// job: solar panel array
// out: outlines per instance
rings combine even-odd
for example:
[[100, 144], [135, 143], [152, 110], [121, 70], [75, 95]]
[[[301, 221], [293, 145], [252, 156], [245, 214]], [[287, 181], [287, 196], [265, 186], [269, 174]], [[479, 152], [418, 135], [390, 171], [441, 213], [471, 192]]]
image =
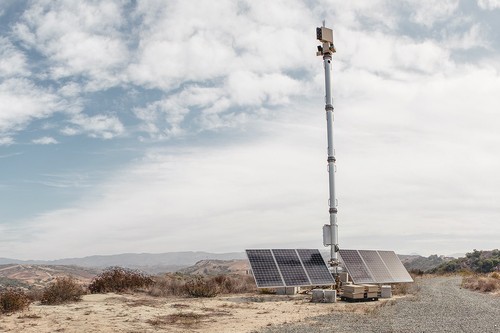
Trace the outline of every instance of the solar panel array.
[[392, 251], [358, 250], [349, 250], [341, 249], [339, 252], [345, 267], [355, 284], [372, 283], [388, 283], [413, 282], [413, 280], [395, 253]]
[[253, 273], [258, 288], [289, 287], [325, 285], [331, 285], [335, 283], [331, 274], [318, 249], [248, 249], [246, 251]]

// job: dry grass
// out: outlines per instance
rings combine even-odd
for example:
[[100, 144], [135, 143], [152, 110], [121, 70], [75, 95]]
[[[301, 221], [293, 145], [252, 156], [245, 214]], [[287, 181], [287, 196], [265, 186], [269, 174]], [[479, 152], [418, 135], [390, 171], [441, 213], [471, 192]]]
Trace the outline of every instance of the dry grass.
[[256, 288], [254, 283], [252, 277], [239, 275], [221, 275], [211, 276], [172, 274], [166, 274], [161, 277], [155, 277], [153, 282], [148, 291], [150, 295], [158, 297], [175, 296], [206, 297], [213, 297], [220, 294], [229, 294], [255, 292]]
[[17, 317], [19, 319], [39, 319], [43, 317], [37, 314], [31, 313], [33, 314], [24, 314]]
[[146, 321], [153, 326], [158, 326], [175, 325], [185, 327], [191, 327], [195, 325], [200, 323], [204, 319], [210, 316], [207, 314], [202, 314], [191, 312], [180, 312], [178, 313], [160, 316], [156, 316], [156, 317]]
[[462, 281], [462, 287], [465, 288], [477, 291], [491, 293], [500, 291], [500, 274], [495, 272], [488, 274], [476, 274], [463, 276]]
[[419, 288], [414, 282], [412, 283], [401, 283], [393, 284], [392, 287], [392, 294], [395, 295], [413, 295], [417, 293]]

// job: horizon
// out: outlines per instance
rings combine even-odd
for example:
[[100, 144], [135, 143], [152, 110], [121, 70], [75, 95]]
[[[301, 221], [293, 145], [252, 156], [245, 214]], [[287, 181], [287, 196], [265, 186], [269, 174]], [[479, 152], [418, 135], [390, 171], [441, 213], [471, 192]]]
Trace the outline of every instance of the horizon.
[[[193, 250], [191, 251], [181, 251], [159, 252], [158, 253], [140, 252], [117, 253], [111, 254], [99, 254], [87, 255], [79, 257], [62, 257], [51, 259], [38, 259], [34, 258], [26, 259], [0, 257], [0, 259], [10, 260], [27, 261], [25, 262], [36, 261], [47, 262], [64, 260], [81, 259], [89, 258], [94, 257], [108, 257], [126, 255], [160, 255], [164, 254], [187, 253], [205, 253], [211, 255], [244, 254], [245, 250], [240, 251], [222, 252], [211, 252], [199, 250]], [[420, 256], [426, 258], [433, 255], [456, 258], [464, 257], [466, 254], [478, 249], [475, 249], [464, 252], [450, 253], [451, 254], [434, 253], [427, 255], [416, 253], [396, 253], [397, 255], [410, 256]], [[317, 249], [323, 253], [329, 253], [328, 247], [324, 247]], [[495, 249], [481, 249], [477, 251], [490, 251]], [[372, 249], [363, 249], [366, 250], [374, 250]]]

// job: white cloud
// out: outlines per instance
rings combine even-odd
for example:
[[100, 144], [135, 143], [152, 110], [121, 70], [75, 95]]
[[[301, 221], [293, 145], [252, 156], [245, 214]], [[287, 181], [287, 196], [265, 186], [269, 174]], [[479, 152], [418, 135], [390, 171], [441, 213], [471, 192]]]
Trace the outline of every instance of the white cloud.
[[[185, 81], [193, 81], [220, 80], [236, 70], [245, 70], [260, 74], [278, 73], [287, 69], [307, 68], [313, 61], [304, 61], [309, 53], [303, 45], [309, 45], [314, 50], [314, 41], [302, 30], [312, 18], [311, 13], [298, 1], [289, 1], [285, 4], [277, 1], [272, 3], [219, 1], [214, 3], [204, 2], [193, 3], [182, 1], [176, 1], [157, 9], [157, 3], [138, 3], [137, 15], [143, 20], [143, 27], [139, 35], [140, 43], [137, 54], [137, 61], [129, 67], [130, 80], [135, 83], [165, 89], [170, 89]], [[285, 25], [271, 12], [280, 12], [280, 17], [287, 17]]]
[[40, 245], [57, 241], [59, 248], [65, 248], [65, 256], [77, 256], [94, 253], [112, 253], [123, 252], [140, 244], [143, 251], [156, 252], [184, 249], [207, 249], [222, 251], [232, 248], [272, 241], [270, 235], [285, 234], [286, 230], [295, 230], [294, 235], [286, 235], [288, 240], [300, 240], [302, 232], [306, 233], [306, 240], [312, 244], [318, 243], [310, 236], [319, 233], [321, 226], [303, 222], [319, 220], [323, 212], [320, 208], [324, 200], [315, 201], [317, 188], [313, 184], [317, 184], [324, 174], [312, 171], [315, 164], [321, 160], [321, 146], [309, 151], [303, 158], [302, 163], [289, 163], [288, 157], [292, 155], [302, 139], [298, 137], [292, 140], [282, 137], [274, 141], [260, 140], [243, 146], [230, 144], [225, 148], [191, 148], [187, 150], [151, 151], [143, 161], [117, 172], [117, 176], [100, 185], [99, 189], [93, 188], [75, 209], [62, 209], [41, 215], [33, 221], [29, 244], [17, 250], [17, 256], [23, 256], [38, 248], [37, 256], [47, 258], [61, 256], [55, 249]]
[[68, 135], [74, 135], [78, 133], [85, 133], [92, 137], [107, 139], [111, 139], [124, 133], [125, 130], [123, 125], [119, 119], [115, 116], [103, 115], [103, 114], [92, 116], [88, 116], [81, 112], [80, 114], [74, 115], [70, 121], [77, 127], [67, 127], [62, 130], [62, 133]]
[[14, 143], [14, 139], [12, 137], [8, 136], [3, 136], [1, 137], [0, 138], [0, 146], [8, 146], [13, 144]]
[[427, 0], [409, 0], [408, 3], [415, 11], [412, 16], [412, 20], [416, 23], [420, 24], [429, 28], [433, 27], [434, 24], [445, 19], [450, 19], [458, 8], [459, 2], [458, 0], [443, 0], [439, 1]]
[[[212, 87], [204, 87], [197, 85], [188, 85], [181, 92], [152, 103], [142, 108], [135, 108], [134, 113], [143, 123], [141, 129], [147, 133], [153, 138], [157, 139], [177, 137], [186, 135], [189, 130], [193, 134], [205, 130], [215, 130], [223, 128], [242, 126], [252, 117], [261, 112], [262, 107], [282, 106], [289, 105], [291, 97], [296, 97], [304, 94], [303, 83], [281, 74], [267, 74], [260, 75], [247, 71], [237, 71], [229, 75], [227, 79], [218, 86]], [[234, 113], [230, 111], [239, 107], [246, 107], [245, 112]], [[186, 116], [191, 113], [192, 118], [188, 125], [184, 123]]]
[[499, 9], [500, 7], [500, 0], [478, 0], [477, 3], [479, 7], [485, 10], [492, 10]]
[[141, 129], [146, 132], [152, 137], [156, 139], [169, 138], [183, 135], [185, 131], [181, 128], [181, 124], [185, 117], [190, 111], [185, 107], [172, 100], [166, 99], [165, 100], [154, 102], [143, 108], [138, 108], [134, 109], [134, 112], [137, 117], [144, 122]]
[[31, 141], [35, 144], [43, 145], [56, 144], [60, 143], [57, 140], [52, 137], [45, 136]]
[[30, 122], [35, 119], [41, 119], [46, 118], [61, 110], [61, 103], [57, 96], [38, 87], [26, 79], [8, 79], [0, 83], [0, 104], [2, 107], [2, 112], [0, 112], [0, 133], [4, 133], [10, 131], [20, 130]]
[[21, 76], [25, 76], [29, 74], [29, 72], [26, 61], [26, 56], [11, 43], [8, 39], [4, 37], [0, 37], [0, 77], [6, 78], [7, 77]]
[[65, 2], [39, 1], [31, 4], [24, 13], [21, 21], [14, 28], [17, 37], [30, 47], [40, 52], [49, 60], [48, 74], [54, 79], [65, 78], [77, 75], [81, 75], [91, 80], [87, 87], [91, 90], [112, 86], [121, 81], [116, 72], [127, 62], [128, 50], [120, 30], [123, 24], [122, 11], [118, 2]]
[[455, 33], [446, 38], [447, 47], [454, 49], [467, 50], [475, 48], [484, 48], [488, 49], [491, 48], [491, 42], [486, 38], [487, 34], [481, 23], [475, 23], [467, 30], [463, 34], [459, 34]]

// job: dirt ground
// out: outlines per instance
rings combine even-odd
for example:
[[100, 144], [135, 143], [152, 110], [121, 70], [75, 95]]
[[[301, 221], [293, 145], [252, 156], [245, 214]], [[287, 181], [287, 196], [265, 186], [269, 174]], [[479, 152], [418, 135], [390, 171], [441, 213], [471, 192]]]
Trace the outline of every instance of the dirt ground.
[[63, 332], [190, 332], [253, 332], [262, 328], [285, 323], [298, 323], [307, 321], [308, 317], [335, 312], [355, 312], [368, 313], [388, 300], [364, 303], [311, 303], [308, 295], [285, 296], [267, 295], [232, 295], [227, 297], [205, 298], [168, 298], [154, 297], [142, 294], [120, 294], [104, 294], [86, 295], [81, 302], [55, 306], [32, 304], [29, 309], [23, 312], [0, 316], [0, 332], [24, 332], [28, 333]]

